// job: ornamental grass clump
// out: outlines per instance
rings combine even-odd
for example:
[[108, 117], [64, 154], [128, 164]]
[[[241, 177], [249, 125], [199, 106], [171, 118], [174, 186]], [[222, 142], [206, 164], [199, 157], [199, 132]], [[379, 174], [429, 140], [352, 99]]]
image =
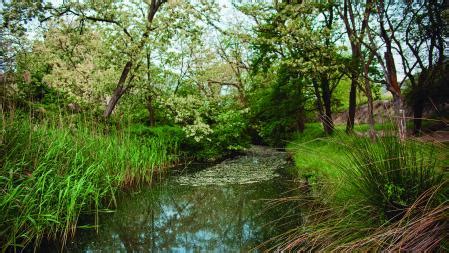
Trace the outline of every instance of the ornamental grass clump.
[[[444, 183], [444, 178], [440, 169], [440, 165], [436, 155], [436, 148], [431, 145], [415, 141], [402, 141], [395, 137], [385, 137], [376, 139], [375, 143], [366, 138], [360, 138], [352, 141], [351, 145], [347, 145], [346, 153], [347, 159], [340, 166], [351, 189], [354, 197], [359, 199], [360, 203], [372, 209], [373, 213], [379, 215], [380, 220], [385, 222], [400, 220], [411, 207], [416, 204], [418, 199], [428, 192]], [[432, 201], [437, 201], [442, 200], [437, 196], [432, 197]]]
[[339, 171], [339, 177], [324, 177], [312, 189], [312, 193], [300, 200], [304, 204], [303, 225], [277, 238], [278, 243], [272, 250], [288, 251], [292, 250], [355, 251], [409, 251], [416, 252], [445, 251], [449, 250], [449, 183], [447, 174], [444, 170], [447, 166], [449, 153], [447, 146], [425, 143], [415, 140], [402, 141], [395, 137], [379, 137], [375, 140], [365, 138], [342, 135], [326, 140], [337, 150], [342, 151], [342, 158], [337, 161], [330, 162], [329, 167]]

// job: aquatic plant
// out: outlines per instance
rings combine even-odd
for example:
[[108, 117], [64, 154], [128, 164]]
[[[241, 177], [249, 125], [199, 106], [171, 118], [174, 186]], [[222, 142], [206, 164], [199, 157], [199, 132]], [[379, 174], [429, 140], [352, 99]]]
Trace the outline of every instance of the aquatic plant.
[[4, 252], [8, 247], [21, 248], [32, 242], [37, 247], [43, 237], [55, 238], [62, 237], [63, 242], [73, 234], [77, 226], [77, 220], [81, 213], [92, 212], [97, 214], [103, 208], [114, 207], [115, 193], [121, 187], [151, 182], [155, 173], [176, 161], [177, 143], [168, 136], [148, 138], [139, 138], [128, 135], [119, 130], [109, 129], [107, 125], [86, 123], [79, 119], [73, 120], [69, 117], [62, 117], [51, 120], [37, 121], [25, 115], [19, 114], [10, 119], [5, 117], [2, 123], [0, 185], [0, 243]]

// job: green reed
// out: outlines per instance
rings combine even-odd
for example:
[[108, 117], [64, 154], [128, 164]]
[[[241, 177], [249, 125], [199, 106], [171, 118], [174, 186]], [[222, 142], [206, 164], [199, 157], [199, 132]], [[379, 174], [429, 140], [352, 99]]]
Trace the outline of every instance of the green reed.
[[37, 247], [43, 237], [66, 239], [74, 233], [79, 215], [85, 212], [98, 213], [99, 209], [113, 207], [115, 203], [115, 192], [122, 187], [151, 182], [156, 172], [176, 162], [177, 142], [168, 136], [138, 138], [119, 130], [112, 130], [104, 123], [93, 123], [60, 115], [54, 119], [36, 120], [21, 114], [9, 118], [3, 116], [0, 153], [1, 157], [0, 183], [0, 244], [3, 251], [11, 247], [20, 248], [32, 243]]

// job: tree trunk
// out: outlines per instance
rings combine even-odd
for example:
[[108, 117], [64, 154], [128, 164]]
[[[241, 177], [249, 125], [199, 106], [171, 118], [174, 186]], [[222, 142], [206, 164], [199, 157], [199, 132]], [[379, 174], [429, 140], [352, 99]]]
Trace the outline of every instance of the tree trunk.
[[[130, 87], [130, 86], [125, 87], [125, 83], [133, 65], [133, 57], [130, 57], [130, 60], [126, 64], [123, 70], [120, 78], [112, 97], [108, 103], [107, 107], [103, 115], [106, 118], [110, 117], [118, 102], [121, 97]], [[147, 17], [147, 22], [145, 31], [143, 33], [136, 50], [133, 52], [133, 56], [137, 56], [143, 48], [151, 31], [152, 23], [155, 16], [159, 8], [162, 4], [166, 2], [166, 0], [151, 0]], [[140, 68], [138, 64], [135, 68], [136, 69]], [[131, 83], [130, 79], [127, 83]]]
[[434, 79], [434, 75], [430, 74], [433, 72], [429, 69], [422, 69], [418, 79], [418, 84], [412, 87], [414, 95], [412, 108], [413, 110], [413, 134], [417, 136], [421, 135], [422, 125], [422, 121], [424, 105], [427, 98], [426, 90], [427, 90], [430, 83]]
[[103, 115], [105, 118], [109, 118], [113, 111], [119, 100], [125, 92], [124, 91], [123, 87], [117, 87], [114, 91], [114, 92], [110, 100], [109, 101], [105, 111]]
[[349, 105], [347, 122], [346, 127], [346, 133], [350, 133], [353, 131], [354, 127], [355, 120], [356, 106], [356, 93], [358, 82], [356, 77], [352, 77], [350, 92], [349, 97]]
[[387, 46], [387, 50], [384, 55], [386, 64], [388, 78], [389, 88], [393, 95], [393, 106], [395, 114], [395, 119], [398, 130], [399, 139], [404, 140], [406, 137], [406, 126], [405, 113], [403, 105], [403, 101], [400, 88], [397, 79], [397, 74], [395, 66], [394, 59], [391, 52], [391, 47]]
[[334, 127], [332, 116], [331, 101], [331, 93], [329, 85], [329, 80], [327, 77], [323, 77], [321, 81], [322, 89], [323, 95], [322, 93], [324, 107], [325, 111], [323, 121], [323, 125], [325, 133], [329, 135], [333, 133]]
[[424, 103], [420, 101], [416, 101], [413, 106], [413, 120], [414, 126], [413, 124], [414, 130], [413, 128], [414, 135], [418, 136], [421, 134], [422, 128], [422, 119]]
[[[328, 88], [329, 83], [327, 81], [327, 89], [325, 89], [326, 84], [324, 83], [323, 85], [323, 81], [328, 80], [324, 78], [322, 80], [321, 87], [323, 91], [323, 95], [322, 96], [319, 90], [318, 83], [316, 80], [312, 80], [313, 85], [315, 94], [316, 96], [316, 105], [319, 113], [319, 117], [321, 122], [323, 126], [323, 129], [326, 134], [332, 134], [333, 130], [333, 124], [331, 114], [330, 93], [329, 86]], [[323, 103], [322, 101], [323, 98]]]
[[298, 111], [297, 120], [297, 130], [302, 133], [303, 131], [304, 133], [305, 125], [305, 121], [304, 108], [302, 105], [301, 107]]
[[356, 25], [353, 8], [354, 3], [359, 3], [360, 1], [345, 0], [343, 3], [343, 11], [340, 15], [345, 25], [346, 31], [351, 47], [352, 56], [351, 61], [351, 87], [349, 97], [349, 109], [347, 123], [346, 128], [346, 132], [349, 133], [353, 131], [355, 118], [356, 106], [356, 94], [360, 72], [360, 64], [364, 57], [361, 52], [361, 44], [364, 39], [366, 30], [371, 12], [371, 0], [366, 0], [364, 10], [363, 20], [361, 20], [359, 32]]
[[379, 13], [380, 23], [380, 34], [384, 41], [386, 49], [384, 53], [384, 57], [385, 61], [387, 86], [388, 90], [393, 94], [393, 106], [395, 114], [395, 119], [398, 130], [399, 139], [404, 140], [406, 137], [406, 129], [405, 112], [403, 108], [403, 104], [400, 86], [397, 80], [397, 73], [394, 59], [392, 51], [392, 41], [390, 36], [387, 32], [391, 33], [395, 31], [390, 31], [385, 28], [384, 23], [384, 17], [385, 11], [384, 0], [380, 0], [377, 5], [377, 9]]
[[364, 65], [364, 75], [365, 91], [368, 101], [368, 115], [369, 131], [369, 135], [372, 140], [375, 140], [376, 136], [375, 129], [375, 123], [374, 114], [373, 99], [370, 80], [369, 79], [369, 67], [371, 63], [372, 59], [371, 57], [366, 64], [365, 62]]
[[316, 106], [319, 113], [319, 118], [323, 125], [323, 128], [325, 128], [324, 123], [324, 111], [322, 102], [321, 98], [321, 94], [319, 90], [318, 83], [315, 79], [313, 80], [312, 81], [316, 98]]
[[398, 129], [398, 134], [400, 139], [403, 140], [406, 138], [406, 128], [405, 111], [403, 108], [403, 102], [402, 97], [395, 94], [393, 94], [393, 106], [395, 118], [396, 125]]
[[120, 78], [116, 88], [111, 98], [108, 103], [105, 111], [103, 115], [104, 117], [108, 118], [112, 113], [114, 109], [122, 95], [126, 92], [127, 89], [124, 86], [125, 83], [129, 73], [133, 64], [131, 61], [128, 61], [125, 66], [123, 70]]

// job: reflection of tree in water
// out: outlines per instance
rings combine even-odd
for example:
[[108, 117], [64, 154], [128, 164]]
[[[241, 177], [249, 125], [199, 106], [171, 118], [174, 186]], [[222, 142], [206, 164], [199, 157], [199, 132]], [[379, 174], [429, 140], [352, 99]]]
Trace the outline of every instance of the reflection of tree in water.
[[[103, 216], [101, 220], [102, 224], [97, 235], [92, 231], [80, 233], [72, 247], [75, 250], [103, 250], [108, 251], [125, 250], [129, 252], [171, 249], [194, 251], [201, 250], [217, 250], [226, 252], [250, 249], [278, 234], [287, 227], [279, 228], [263, 225], [282, 216], [285, 212], [293, 209], [292, 203], [284, 204], [290, 206], [280, 206], [262, 213], [266, 203], [259, 200], [278, 197], [280, 193], [289, 190], [284, 186], [280, 185], [278, 181], [271, 181], [262, 183], [247, 185], [194, 187], [188, 186], [176, 186], [171, 183], [144, 190], [137, 194], [125, 194], [120, 198], [117, 212]], [[299, 217], [287, 217], [291, 220], [299, 221]], [[291, 222], [289, 226], [295, 226]]]

